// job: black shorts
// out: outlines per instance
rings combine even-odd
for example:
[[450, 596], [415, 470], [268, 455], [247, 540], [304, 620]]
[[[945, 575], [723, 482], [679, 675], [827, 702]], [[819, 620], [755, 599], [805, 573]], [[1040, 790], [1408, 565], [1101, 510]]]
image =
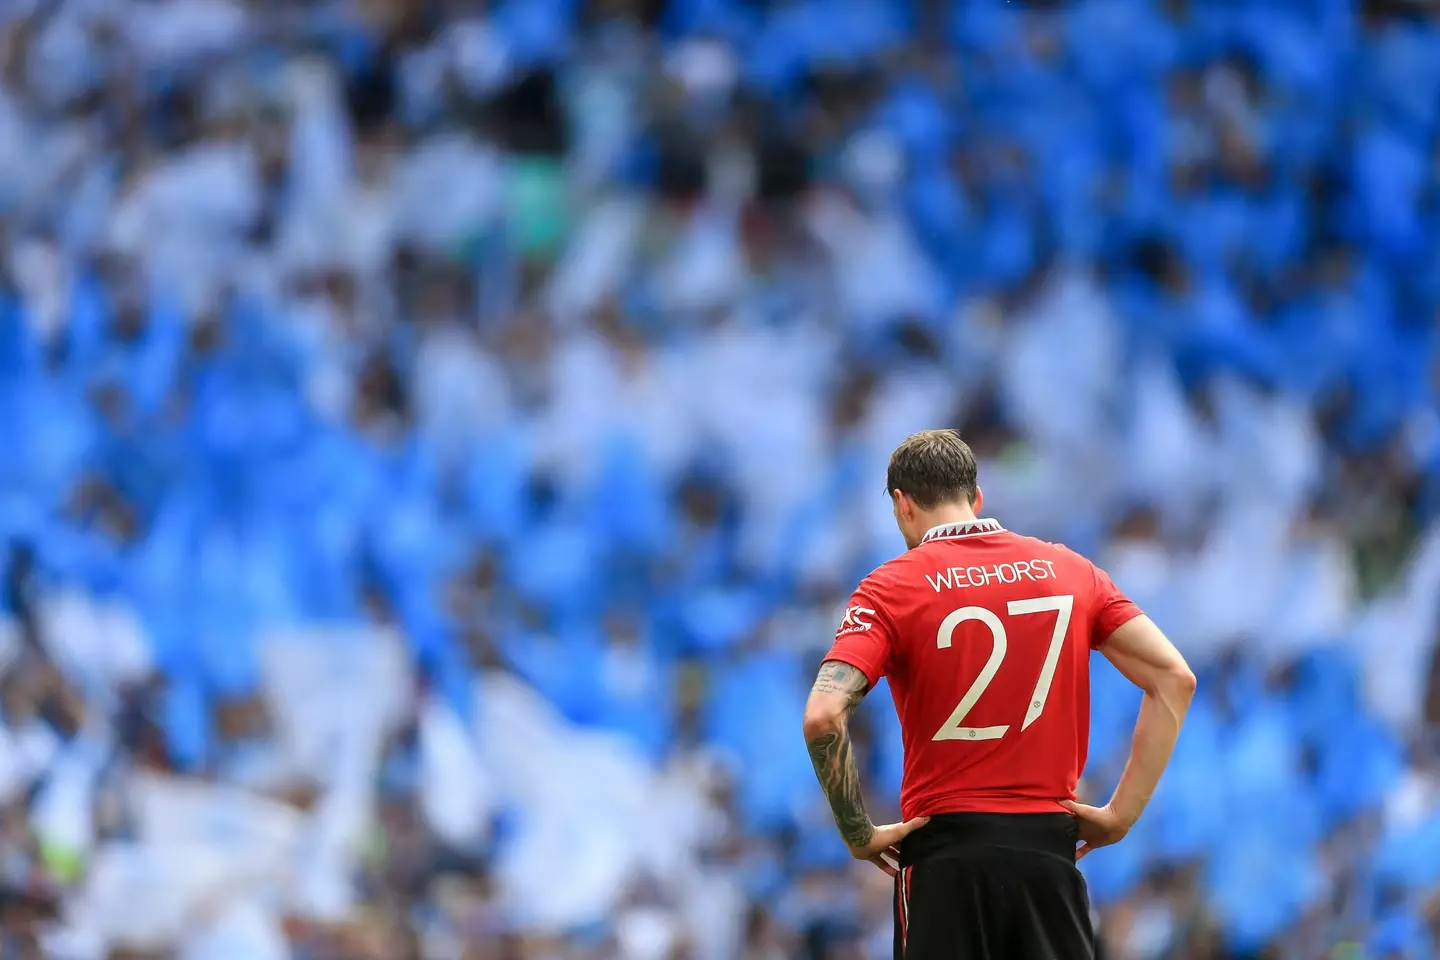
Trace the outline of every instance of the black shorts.
[[1078, 828], [1069, 814], [966, 814], [938, 815], [901, 844], [901, 867], [896, 883], [894, 957], [900, 960], [1094, 960], [1096, 950], [1085, 881], [1073, 863]]

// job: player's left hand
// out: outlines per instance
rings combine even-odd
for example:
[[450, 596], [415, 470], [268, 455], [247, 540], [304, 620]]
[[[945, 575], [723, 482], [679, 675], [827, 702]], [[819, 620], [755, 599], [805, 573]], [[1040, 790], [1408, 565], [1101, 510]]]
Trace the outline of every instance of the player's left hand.
[[1133, 821], [1127, 819], [1108, 804], [1102, 807], [1097, 807], [1062, 799], [1060, 803], [1076, 817], [1081, 843], [1077, 849], [1075, 858], [1077, 862], [1094, 849], [1116, 843], [1125, 837], [1133, 825]]
[[851, 854], [857, 859], [870, 861], [890, 876], [896, 876], [900, 858], [899, 843], [912, 832], [929, 822], [929, 817], [919, 817], [900, 823], [876, 826], [871, 841], [863, 847], [849, 847]]

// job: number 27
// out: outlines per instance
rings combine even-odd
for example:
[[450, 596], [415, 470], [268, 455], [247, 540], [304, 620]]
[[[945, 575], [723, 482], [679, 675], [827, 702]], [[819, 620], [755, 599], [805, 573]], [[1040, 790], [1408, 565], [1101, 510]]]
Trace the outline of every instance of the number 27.
[[[966, 727], [961, 724], [998, 672], [1007, 652], [1008, 642], [1004, 624], [996, 613], [984, 607], [968, 606], [953, 611], [942, 621], [937, 634], [937, 645], [941, 650], [951, 647], [954, 631], [964, 622], [977, 619], [991, 631], [993, 643], [992, 652], [980, 673], [947, 720], [931, 740], [989, 740], [1001, 738], [1009, 729], [1009, 725], [982, 727]], [[1015, 616], [1056, 611], [1057, 617], [1044, 664], [1029, 702], [1021, 730], [1027, 728], [1043, 713], [1073, 610], [1073, 595], [1058, 595], [1008, 602], [1008, 614]]]

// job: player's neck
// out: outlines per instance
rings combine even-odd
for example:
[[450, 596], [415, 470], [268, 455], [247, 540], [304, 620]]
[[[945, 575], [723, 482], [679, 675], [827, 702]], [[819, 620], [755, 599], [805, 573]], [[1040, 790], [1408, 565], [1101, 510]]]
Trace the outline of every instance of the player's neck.
[[976, 521], [977, 517], [972, 507], [967, 504], [946, 504], [937, 507], [933, 510], [924, 512], [918, 517], [922, 522], [924, 530], [931, 530], [937, 527]]

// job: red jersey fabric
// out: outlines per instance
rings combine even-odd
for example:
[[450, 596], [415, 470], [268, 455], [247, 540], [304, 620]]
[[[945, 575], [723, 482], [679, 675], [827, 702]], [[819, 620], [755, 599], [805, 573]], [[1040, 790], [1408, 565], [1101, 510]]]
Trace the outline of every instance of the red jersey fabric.
[[872, 686], [887, 676], [902, 728], [904, 762], [901, 804], [904, 818], [956, 812], [1051, 813], [1064, 810], [1056, 801], [1072, 798], [1087, 757], [1090, 709], [1089, 653], [1141, 612], [1097, 566], [1063, 546], [1013, 534], [991, 519], [935, 527], [918, 546], [869, 574], [852, 595], [827, 659], [846, 662], [864, 671]]

